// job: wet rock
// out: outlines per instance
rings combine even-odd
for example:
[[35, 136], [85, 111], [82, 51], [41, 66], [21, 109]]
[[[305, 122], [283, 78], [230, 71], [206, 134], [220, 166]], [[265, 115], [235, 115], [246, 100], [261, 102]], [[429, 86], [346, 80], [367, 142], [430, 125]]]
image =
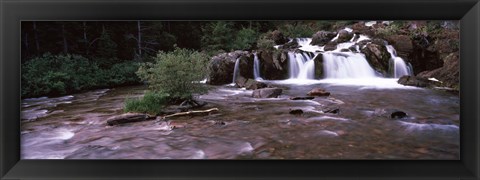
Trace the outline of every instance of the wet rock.
[[289, 42], [284, 44], [283, 46], [282, 44], [282, 49], [286, 49], [287, 50], [291, 49], [295, 49], [299, 47], [300, 47], [297, 41], [295, 40], [293, 40]]
[[303, 110], [301, 109], [292, 109], [294, 110], [290, 110], [289, 113], [290, 114], [296, 115], [300, 115], [303, 114]]
[[408, 59], [409, 55], [413, 52], [414, 49], [412, 41], [409, 35], [392, 35], [385, 38], [396, 50], [398, 55], [399, 56], [405, 59]]
[[401, 111], [395, 111], [391, 113], [390, 118], [393, 119], [401, 119], [407, 117], [407, 114], [405, 112]]
[[184, 112], [189, 110], [194, 109], [200, 108], [208, 104], [207, 102], [202, 101], [198, 101], [190, 99], [188, 100], [186, 100], [181, 103], [179, 107], [178, 107], [180, 111]]
[[[248, 67], [252, 67], [253, 70], [253, 57], [250, 57], [248, 51], [236, 51], [228, 53], [221, 53], [211, 58], [209, 65], [209, 70], [210, 68], [209, 74], [207, 79], [207, 83], [213, 85], [219, 85], [228, 84], [232, 82], [235, 64], [237, 58], [242, 57], [240, 67], [248, 70]], [[245, 71], [244, 74], [248, 74]], [[250, 59], [252, 59], [250, 63]], [[242, 72], [239, 73], [242, 74]], [[250, 72], [252, 71], [247, 71]], [[249, 76], [244, 76], [247, 77]]]
[[149, 115], [145, 114], [137, 113], [127, 113], [120, 115], [111, 117], [106, 120], [107, 121], [107, 125], [111, 126], [128, 123], [145, 121], [146, 120], [151, 119]]
[[350, 41], [350, 39], [352, 39], [354, 34], [353, 33], [346, 30], [340, 30], [338, 33], [338, 37], [337, 41], [336, 39], [337, 43], [341, 43]]
[[324, 74], [323, 69], [323, 56], [321, 53], [319, 54], [313, 59], [315, 64], [315, 79], [319, 79], [323, 78]]
[[266, 83], [257, 81], [252, 79], [248, 79], [245, 84], [245, 88], [248, 90], [254, 90], [268, 87], [268, 85]]
[[409, 86], [421, 87], [432, 88], [436, 87], [440, 85], [440, 82], [432, 81], [425, 78], [412, 76], [402, 76], [397, 82], [400, 84], [404, 85]]
[[323, 46], [325, 45], [336, 36], [335, 32], [323, 31], [318, 31], [313, 35], [312, 40], [310, 44], [313, 45]]
[[305, 97], [291, 97], [290, 100], [310, 100], [316, 98], [312, 96], [307, 96]]
[[186, 122], [178, 121], [169, 121], [168, 123], [171, 129], [175, 129], [184, 128], [188, 125], [187, 124]]
[[323, 89], [319, 88], [315, 88], [313, 89], [309, 92], [306, 94], [309, 96], [329, 96], [330, 94], [331, 93], [326, 91]]
[[324, 47], [324, 51], [331, 51], [336, 49], [337, 48], [337, 44], [339, 44], [335, 41], [331, 41], [327, 43]]
[[276, 98], [281, 95], [283, 90], [279, 88], [264, 88], [262, 89], [258, 89], [253, 91], [252, 96], [254, 98]]
[[360, 51], [365, 54], [365, 56], [370, 65], [378, 72], [382, 73], [383, 75], [387, 75], [389, 66], [389, 61], [391, 57], [390, 53], [389, 53], [384, 45], [380, 45], [372, 43], [369, 43], [364, 46]]
[[426, 71], [422, 72], [417, 75], [417, 77], [428, 79], [430, 78], [434, 78], [440, 81], [441, 82], [440, 86], [447, 87], [455, 90], [455, 89], [459, 90], [459, 86], [460, 78], [459, 80], [460, 72], [459, 52], [455, 52], [450, 54], [443, 59], [444, 65], [440, 68], [434, 69], [436, 70]]
[[[259, 50], [258, 57], [260, 60], [260, 69], [262, 73], [262, 77], [269, 80], [277, 80], [286, 79], [288, 76], [288, 63], [287, 58], [288, 56], [286, 55], [287, 51], [262, 51], [264, 50], [260, 51]], [[252, 74], [253, 70], [248, 73]]]

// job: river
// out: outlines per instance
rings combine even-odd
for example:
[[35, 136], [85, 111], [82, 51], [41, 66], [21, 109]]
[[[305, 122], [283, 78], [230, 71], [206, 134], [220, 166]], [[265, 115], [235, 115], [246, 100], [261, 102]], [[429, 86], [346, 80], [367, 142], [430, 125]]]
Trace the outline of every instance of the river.
[[[371, 85], [356, 85], [355, 83], [333, 84], [327, 81], [309, 82], [304, 84], [292, 83], [288, 81], [266, 81], [284, 89], [282, 97], [267, 99], [256, 99], [251, 97], [252, 91], [226, 86], [212, 86], [208, 94], [198, 96], [199, 100], [209, 102], [204, 109], [216, 107], [220, 109], [219, 113], [204, 116], [172, 118], [167, 121], [156, 120], [113, 126], [106, 126], [106, 119], [123, 113], [123, 103], [127, 97], [140, 97], [145, 93], [146, 87], [138, 86], [104, 89], [54, 98], [47, 97], [27, 99], [22, 100], [21, 141], [21, 159], [28, 159], [453, 159], [460, 159], [460, 108], [458, 95], [443, 91], [418, 88], [386, 87]], [[294, 96], [305, 96], [307, 92], [316, 87], [322, 88], [332, 93], [329, 97], [317, 97], [312, 100], [289, 100]], [[391, 119], [388, 113], [393, 109], [400, 110], [409, 114], [405, 119]], [[288, 114], [291, 109], [302, 109], [304, 113], [300, 115]], [[337, 107], [340, 111], [336, 114], [323, 112]]]

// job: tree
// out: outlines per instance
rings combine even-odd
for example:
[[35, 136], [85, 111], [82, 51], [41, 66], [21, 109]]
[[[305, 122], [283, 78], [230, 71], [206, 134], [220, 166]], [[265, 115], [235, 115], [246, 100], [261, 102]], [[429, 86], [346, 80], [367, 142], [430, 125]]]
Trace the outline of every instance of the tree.
[[234, 37], [234, 33], [233, 24], [232, 22], [222, 21], [217, 21], [206, 24], [202, 29], [203, 35], [201, 39], [202, 43], [202, 45], [205, 49], [206, 50], [224, 50], [228, 51], [232, 49], [232, 47], [231, 42]]

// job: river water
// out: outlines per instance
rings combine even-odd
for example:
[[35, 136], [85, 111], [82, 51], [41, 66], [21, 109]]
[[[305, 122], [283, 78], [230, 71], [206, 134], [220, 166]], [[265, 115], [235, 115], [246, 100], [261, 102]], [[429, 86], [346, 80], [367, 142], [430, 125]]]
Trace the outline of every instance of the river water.
[[[197, 97], [201, 100], [210, 103], [202, 109], [217, 107], [220, 112], [204, 116], [171, 118], [166, 121], [154, 120], [115, 126], [106, 126], [106, 118], [123, 113], [123, 103], [127, 97], [138, 97], [144, 94], [146, 87], [142, 86], [125, 87], [113, 89], [103, 89], [61, 97], [24, 99], [22, 103], [21, 140], [21, 159], [459, 159], [460, 133], [459, 124], [460, 118], [459, 99], [458, 95], [436, 90], [416, 88], [386, 87], [370, 85], [362, 86], [354, 83], [334, 84], [319, 81], [300, 84], [287, 81], [267, 81], [273, 85], [284, 89], [282, 97], [269, 99], [255, 99], [251, 97], [252, 91], [226, 86], [211, 86], [209, 93]], [[329, 97], [317, 97], [312, 100], [289, 100], [294, 96], [305, 96], [307, 92], [316, 87], [322, 88], [332, 93]], [[389, 113], [397, 109], [408, 114], [405, 119], [391, 119]], [[300, 115], [288, 114], [291, 109], [302, 109], [304, 113]], [[336, 114], [323, 112], [332, 109], [340, 109]]]

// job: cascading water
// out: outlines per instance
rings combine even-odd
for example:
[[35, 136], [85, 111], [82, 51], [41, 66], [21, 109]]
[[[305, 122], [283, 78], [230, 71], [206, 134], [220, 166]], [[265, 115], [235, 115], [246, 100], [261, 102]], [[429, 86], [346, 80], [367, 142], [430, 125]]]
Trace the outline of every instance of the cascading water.
[[315, 68], [314, 57], [310, 54], [305, 52], [303, 53], [296, 53], [290, 52], [288, 53], [289, 65], [289, 75], [290, 79], [314, 79]]
[[237, 58], [235, 64], [234, 68], [234, 72], [233, 77], [232, 84], [235, 84], [235, 81], [239, 72], [239, 62], [240, 58]]
[[375, 71], [370, 66], [363, 54], [346, 52], [341, 53], [339, 52], [327, 52], [323, 54], [323, 59], [324, 73], [326, 78], [338, 79], [339, 78], [376, 78]]
[[390, 63], [390, 71], [392, 72], [392, 76], [395, 78], [399, 78], [405, 75], [411, 75], [413, 74], [411, 66], [408, 66], [402, 58], [397, 56], [396, 52], [392, 45], [387, 45], [386, 47], [391, 56]]
[[254, 76], [255, 80], [263, 80], [260, 75], [260, 63], [258, 58], [257, 53], [254, 53]]

